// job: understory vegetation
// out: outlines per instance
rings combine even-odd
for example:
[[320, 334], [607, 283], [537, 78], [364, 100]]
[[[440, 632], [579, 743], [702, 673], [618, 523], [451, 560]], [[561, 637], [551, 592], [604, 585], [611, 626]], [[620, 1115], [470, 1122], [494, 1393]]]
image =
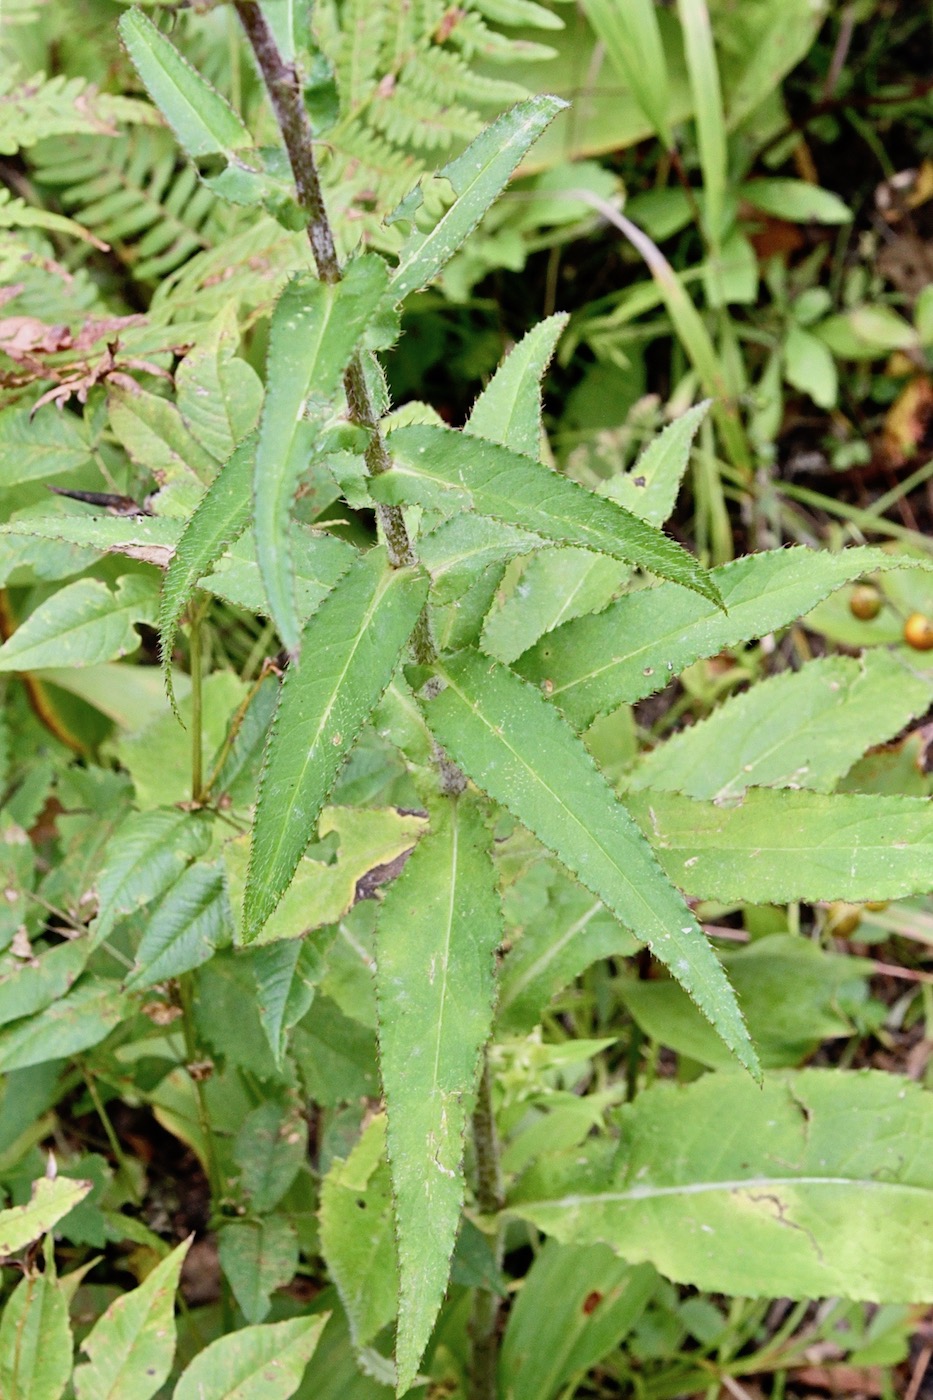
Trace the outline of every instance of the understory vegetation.
[[929, 15], [906, 0], [240, 0], [183, 4], [3, 0], [0, 61], [0, 1400], [522, 1400], [933, 1396], [933, 126]]

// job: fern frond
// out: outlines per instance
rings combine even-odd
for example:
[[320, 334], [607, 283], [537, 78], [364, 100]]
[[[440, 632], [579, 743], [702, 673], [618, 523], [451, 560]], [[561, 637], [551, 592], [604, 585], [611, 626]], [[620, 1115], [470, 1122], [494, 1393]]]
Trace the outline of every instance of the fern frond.
[[12, 67], [0, 73], [0, 154], [11, 154], [34, 145], [47, 138], [81, 134], [99, 137], [114, 137], [122, 124], [161, 125], [161, 117], [149, 103], [133, 98], [99, 92], [95, 86], [78, 77], [67, 78], [63, 75], [47, 78], [42, 72], [24, 80], [18, 69]]
[[32, 155], [36, 181], [55, 190], [64, 208], [76, 212], [82, 223], [110, 245], [138, 282], [159, 280], [201, 250], [212, 247], [238, 216], [201, 184], [192, 166], [179, 164], [174, 137], [165, 129], [137, 128], [124, 135], [105, 140], [76, 136], [39, 146]]
[[52, 232], [59, 232], [94, 244], [99, 248], [107, 248], [105, 244], [77, 222], [47, 209], [30, 205], [21, 198], [14, 198], [6, 188], [0, 187], [0, 228], [39, 228]]

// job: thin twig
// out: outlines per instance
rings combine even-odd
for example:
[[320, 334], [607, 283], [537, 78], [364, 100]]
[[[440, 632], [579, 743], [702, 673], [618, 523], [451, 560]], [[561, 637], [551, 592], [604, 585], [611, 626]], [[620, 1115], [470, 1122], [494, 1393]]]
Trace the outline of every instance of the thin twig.
[[[476, 1202], [482, 1216], [496, 1216], [504, 1207], [504, 1197], [491, 1089], [491, 1077], [488, 1058], [484, 1056], [472, 1126], [472, 1132], [476, 1161]], [[480, 1287], [476, 1291], [469, 1331], [472, 1342], [470, 1400], [496, 1400], [499, 1340], [498, 1333], [500, 1299], [493, 1291]], [[502, 1228], [497, 1224], [494, 1241], [494, 1256], [497, 1272], [501, 1265], [503, 1248]]]

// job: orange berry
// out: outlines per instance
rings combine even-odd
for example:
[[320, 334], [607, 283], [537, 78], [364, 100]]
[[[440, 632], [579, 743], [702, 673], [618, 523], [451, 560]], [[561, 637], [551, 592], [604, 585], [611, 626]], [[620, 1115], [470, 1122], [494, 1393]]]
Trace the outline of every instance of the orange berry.
[[915, 612], [908, 617], [903, 630], [904, 640], [914, 649], [925, 651], [933, 649], [933, 622], [923, 613]]
[[857, 585], [853, 590], [849, 600], [850, 610], [854, 616], [860, 620], [867, 621], [874, 619], [878, 614], [881, 608], [881, 598], [877, 589], [871, 585]]

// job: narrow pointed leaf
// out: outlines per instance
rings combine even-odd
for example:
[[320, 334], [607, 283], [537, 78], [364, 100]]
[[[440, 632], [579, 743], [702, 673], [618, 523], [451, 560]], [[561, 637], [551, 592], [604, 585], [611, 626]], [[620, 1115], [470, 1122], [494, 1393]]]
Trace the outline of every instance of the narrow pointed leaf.
[[170, 1372], [175, 1349], [174, 1301], [182, 1265], [191, 1242], [190, 1237], [155, 1267], [137, 1288], [117, 1298], [94, 1326], [81, 1346], [90, 1361], [75, 1368], [74, 1383], [77, 1400], [149, 1400], [162, 1386]]
[[475, 653], [464, 652], [447, 660], [440, 673], [445, 688], [425, 703], [427, 720], [445, 749], [474, 781], [511, 812], [568, 867], [668, 967], [741, 1062], [757, 1074], [757, 1060], [726, 976], [690, 911], [664, 877], [645, 841], [582, 745], [541, 696], [505, 668]]
[[933, 1192], [933, 1096], [918, 1084], [886, 1072], [810, 1069], [795, 1073], [767, 1075], [762, 1088], [735, 1074], [710, 1074], [689, 1085], [655, 1084], [618, 1114], [623, 1144], [592, 1144], [583, 1165], [580, 1151], [544, 1162], [524, 1179], [509, 1208], [556, 1238], [573, 1244], [608, 1243], [632, 1263], [648, 1259], [670, 1279], [706, 1290], [742, 1296], [844, 1297], [892, 1302], [933, 1300], [933, 1239], [928, 1228]]
[[467, 433], [508, 446], [512, 450], [536, 460], [540, 459], [541, 423], [541, 382], [553, 355], [555, 346], [569, 319], [565, 312], [547, 318], [532, 328], [510, 352], [476, 400], [465, 427]]
[[141, 641], [133, 624], [154, 622], [156, 613], [156, 590], [151, 578], [129, 575], [121, 579], [114, 593], [101, 581], [87, 577], [65, 586], [37, 607], [0, 648], [0, 672], [31, 670], [59, 666], [89, 666], [112, 660], [136, 649]]
[[24, 1247], [47, 1232], [92, 1190], [92, 1182], [59, 1177], [53, 1180], [44, 1177], [33, 1182], [31, 1198], [27, 1204], [0, 1211], [0, 1261], [20, 1252]]
[[70, 1057], [99, 1043], [128, 1015], [131, 1004], [114, 980], [86, 975], [63, 997], [35, 1015], [12, 1022], [0, 1032], [0, 1070], [5, 1072], [40, 1064], [54, 1059]]
[[452, 504], [532, 532], [559, 543], [578, 546], [632, 563], [718, 601], [718, 594], [706, 571], [680, 546], [615, 503], [590, 492], [572, 480], [506, 448], [451, 429], [422, 425], [396, 429], [387, 440], [394, 462], [393, 469], [369, 483], [372, 496], [385, 503], [448, 507]]
[[655, 129], [663, 145], [670, 150], [673, 143], [670, 121], [670, 100], [667, 67], [654, 0], [626, 0], [621, 5], [612, 0], [584, 0], [583, 9], [598, 38], [602, 41], [611, 62], [625, 82], [642, 111]]
[[288, 1400], [296, 1391], [330, 1314], [324, 1313], [283, 1322], [244, 1327], [211, 1343], [200, 1352], [183, 1373], [173, 1393], [173, 1400]]
[[260, 788], [244, 902], [244, 941], [255, 939], [292, 879], [303, 852], [314, 833], [321, 808], [357, 736], [388, 685], [427, 596], [427, 580], [418, 570], [390, 568], [383, 548], [359, 556], [305, 628], [301, 644], [308, 648], [306, 660], [287, 671], [268, 746]]
[[165, 892], [174, 884], [190, 861], [205, 852], [210, 840], [210, 821], [200, 815], [175, 808], [155, 808], [141, 813], [133, 813], [123, 821], [108, 843], [105, 863], [98, 878], [99, 919], [93, 935], [97, 943], [107, 937], [117, 921]]
[[102, 553], [118, 553], [163, 567], [170, 561], [182, 531], [181, 522], [170, 518], [144, 515], [126, 516], [83, 514], [66, 514], [61, 512], [53, 515], [24, 515], [0, 525], [0, 536], [35, 537], [95, 548]]
[[558, 705], [575, 728], [583, 729], [597, 716], [625, 702], [633, 702], [664, 687], [671, 678], [693, 662], [792, 622], [843, 584], [868, 572], [911, 567], [931, 568], [928, 562], [864, 546], [832, 554], [799, 547], [747, 556], [710, 571], [727, 609], [726, 613], [706, 601], [668, 584], [627, 594], [598, 615], [570, 621], [541, 640], [515, 663], [519, 674], [536, 683]]
[[285, 286], [274, 311], [270, 332], [266, 394], [261, 417], [254, 469], [255, 530], [257, 557], [269, 600], [270, 612], [285, 646], [292, 651], [298, 646], [300, 625], [296, 610], [289, 532], [289, 511], [299, 474], [307, 462], [311, 424], [303, 418], [305, 404], [312, 392], [316, 401], [326, 406], [339, 386], [341, 376], [385, 290], [388, 274], [385, 262], [371, 254], [351, 261], [341, 282], [328, 285], [309, 273], [297, 275]]
[[177, 543], [163, 583], [159, 619], [163, 673], [168, 693], [174, 705], [171, 675], [171, 661], [179, 619], [190, 601], [198, 580], [208, 573], [221, 554], [247, 527], [251, 506], [251, 490], [256, 451], [257, 435], [253, 432], [238, 446], [215, 479], [193, 513]]
[[[452, 205], [428, 233], [414, 227], [404, 242], [390, 286], [391, 297], [397, 303], [430, 282], [461, 246], [504, 187], [513, 171], [533, 144], [565, 104], [561, 99], [550, 96], [535, 96], [520, 103], [497, 119], [471, 143], [463, 153], [438, 173], [451, 185], [457, 197]], [[410, 218], [421, 203], [421, 191], [418, 187], [396, 212], [395, 217]]]
[[124, 984], [127, 990], [137, 990], [182, 974], [208, 960], [217, 948], [229, 942], [233, 931], [233, 922], [222, 863], [190, 865], [182, 874], [150, 916], [136, 956], [134, 969]]
[[478, 800], [465, 794], [433, 810], [430, 832], [420, 841], [400, 877], [389, 886], [379, 917], [377, 945], [377, 980], [381, 1071], [388, 1116], [388, 1148], [395, 1204], [400, 1282], [400, 1295], [396, 1350], [399, 1394], [412, 1385], [445, 1292], [464, 1194], [462, 1159], [467, 1114], [483, 1045], [491, 1032], [495, 950], [502, 937], [502, 918], [490, 854], [491, 841]]
[[0, 1324], [0, 1394], [7, 1400], [59, 1400], [71, 1375], [72, 1363], [72, 1340], [66, 1298], [51, 1273], [38, 1274], [30, 1272], [19, 1283], [6, 1304]]
[[927, 798], [752, 789], [734, 807], [695, 801], [679, 794], [656, 792], [634, 793], [626, 802], [650, 839], [657, 857], [671, 879], [690, 896], [729, 903], [736, 899], [778, 904], [793, 900], [889, 900], [929, 891], [933, 854], [933, 812]]
[[120, 33], [132, 59], [153, 100], [161, 110], [188, 156], [199, 157], [222, 153], [228, 155], [253, 145], [252, 137], [240, 118], [221, 95], [202, 77], [140, 10], [134, 8], [122, 16], [119, 23]]

